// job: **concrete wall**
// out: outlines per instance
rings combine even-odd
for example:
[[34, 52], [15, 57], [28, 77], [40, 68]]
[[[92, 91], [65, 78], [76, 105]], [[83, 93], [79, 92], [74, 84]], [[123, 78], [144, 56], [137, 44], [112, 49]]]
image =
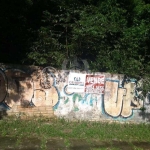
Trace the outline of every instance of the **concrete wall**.
[[[105, 73], [87, 73], [93, 75], [105, 75], [105, 89], [104, 94], [100, 94], [80, 93], [68, 92], [67, 86], [68, 82], [68, 78], [69, 72], [80, 72], [78, 71], [73, 71], [57, 70], [51, 67], [44, 68], [33, 66], [28, 66], [8, 65], [0, 64], [0, 109], [4, 111], [9, 115], [14, 114], [18, 115], [22, 113], [30, 116], [34, 115], [38, 115], [42, 114], [48, 116], [53, 116], [62, 117], [71, 120], [78, 120], [101, 121], [118, 121], [125, 122], [123, 121], [138, 122], [150, 122], [150, 108], [149, 93], [146, 98], [143, 98], [140, 89], [141, 83], [139, 83], [134, 79], [125, 79], [124, 75]], [[140, 110], [144, 107], [146, 109], [144, 112]], [[81, 72], [79, 73], [88, 74], [85, 72]]]

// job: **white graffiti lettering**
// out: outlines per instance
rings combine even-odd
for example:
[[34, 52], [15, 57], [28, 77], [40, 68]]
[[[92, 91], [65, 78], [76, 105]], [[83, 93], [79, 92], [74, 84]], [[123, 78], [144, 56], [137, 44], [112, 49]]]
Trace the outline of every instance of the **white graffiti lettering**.
[[104, 78], [96, 77], [87, 77], [87, 83], [96, 84], [104, 84]]

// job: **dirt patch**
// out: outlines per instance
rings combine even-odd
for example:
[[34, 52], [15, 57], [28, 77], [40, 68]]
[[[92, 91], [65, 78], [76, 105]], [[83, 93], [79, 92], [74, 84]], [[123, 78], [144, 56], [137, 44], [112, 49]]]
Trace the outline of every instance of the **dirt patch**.
[[137, 147], [142, 148], [145, 150], [150, 150], [150, 142], [132, 142], [133, 145]]
[[13, 137], [0, 137], [0, 150], [39, 150], [40, 148], [41, 142], [42, 141], [36, 138], [27, 138], [29, 139], [24, 138], [20, 139], [16, 137], [17, 138]]
[[135, 148], [139, 148], [145, 150], [150, 150], [150, 142], [139, 142], [135, 141], [131, 142], [121, 141], [106, 141], [82, 139], [70, 139], [56, 138], [44, 139], [46, 140], [35, 138], [26, 138], [24, 137], [19, 139], [14, 137], [9, 137], [5, 136], [7, 137], [0, 137], [0, 150], [83, 150], [109, 149], [113, 149], [115, 148], [119, 150], [134, 150]]

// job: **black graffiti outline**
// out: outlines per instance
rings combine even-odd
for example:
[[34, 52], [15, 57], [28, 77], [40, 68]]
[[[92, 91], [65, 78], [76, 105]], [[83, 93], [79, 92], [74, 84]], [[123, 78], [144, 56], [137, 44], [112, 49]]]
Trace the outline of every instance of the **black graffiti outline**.
[[[1, 68], [0, 69], [0, 73], [4, 79], [4, 80], [6, 83], [5, 82], [6, 88], [6, 92], [4, 97], [1, 102], [1, 103], [5, 103], [4, 102], [8, 94], [8, 79], [5, 73], [5, 70]], [[6, 105], [7, 105], [7, 104], [6, 103]]]

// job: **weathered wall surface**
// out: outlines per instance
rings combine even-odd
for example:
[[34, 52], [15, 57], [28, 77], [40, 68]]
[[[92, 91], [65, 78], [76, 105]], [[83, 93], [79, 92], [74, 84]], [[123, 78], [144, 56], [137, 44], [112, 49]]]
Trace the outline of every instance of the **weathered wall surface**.
[[[91, 75], [105, 75], [105, 87], [104, 94], [95, 93], [93, 94], [83, 92], [81, 93], [68, 92], [67, 85], [68, 87], [68, 80], [69, 72], [76, 72], [74, 71], [57, 70], [51, 67], [42, 68], [33, 66], [26, 66], [8, 65], [0, 64], [0, 109], [6, 111], [6, 114], [12, 114], [16, 113], [25, 112], [29, 115], [36, 115], [43, 114], [49, 116], [53, 116], [54, 113], [58, 117], [63, 117], [70, 120], [80, 120], [99, 121], [104, 120], [117, 121], [150, 122], [150, 108], [149, 93], [146, 99], [142, 97], [141, 91], [139, 91], [140, 87], [136, 80], [130, 79], [125, 79], [123, 75], [116, 74], [102, 73], [88, 73]], [[141, 110], [143, 107], [147, 109], [143, 113]], [[84, 71], [83, 74], [87, 74]]]

